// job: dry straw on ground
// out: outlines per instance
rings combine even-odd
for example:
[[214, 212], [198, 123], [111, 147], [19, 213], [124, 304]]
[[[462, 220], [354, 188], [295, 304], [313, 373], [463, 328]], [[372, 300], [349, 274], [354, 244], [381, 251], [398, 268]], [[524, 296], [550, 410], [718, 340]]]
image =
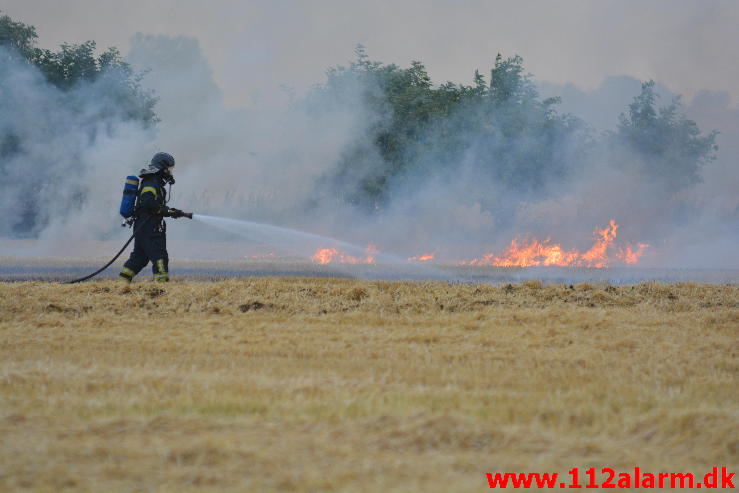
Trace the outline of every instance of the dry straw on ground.
[[684, 284], [622, 286], [567, 285], [543, 286], [537, 282], [503, 286], [314, 279], [261, 278], [217, 282], [123, 285], [109, 281], [75, 285], [44, 283], [0, 284], [0, 491], [246, 491], [469, 492], [486, 490], [485, 471], [565, 471], [573, 466], [625, 469], [638, 465], [648, 472], [694, 470], [739, 464], [738, 372], [739, 287]]

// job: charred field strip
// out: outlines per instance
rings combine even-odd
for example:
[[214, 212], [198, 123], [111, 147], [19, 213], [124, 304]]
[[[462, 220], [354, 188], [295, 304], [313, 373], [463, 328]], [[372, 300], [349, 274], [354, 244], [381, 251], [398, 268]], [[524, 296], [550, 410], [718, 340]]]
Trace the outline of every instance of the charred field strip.
[[44, 282], [0, 282], [0, 491], [215, 491], [468, 492], [486, 490], [485, 472], [526, 471], [562, 472], [584, 466], [702, 473], [716, 465], [736, 468], [739, 463], [738, 366], [739, 287], [735, 285], [648, 282], [622, 286], [593, 283], [557, 284], [532, 280], [506, 284], [370, 281], [342, 278], [258, 277], [209, 282], [135, 283], [128, 287], [110, 279], [74, 285]]
[[[723, 269], [664, 269], [631, 267], [609, 268], [545, 267], [497, 267], [426, 264], [384, 265], [363, 265], [341, 264], [319, 265], [310, 262], [292, 261], [228, 261], [175, 259], [171, 261], [170, 268], [175, 279], [190, 281], [213, 281], [234, 278], [263, 277], [293, 277], [348, 278], [396, 281], [444, 281], [464, 283], [485, 283], [495, 285], [533, 280], [540, 280], [546, 284], [579, 283], [586, 282], [625, 285], [656, 281], [664, 283], [689, 282], [720, 284], [739, 284], [739, 270]], [[81, 277], [95, 270], [107, 260], [104, 259], [70, 259], [46, 258], [29, 260], [23, 257], [0, 257], [0, 282], [37, 281], [66, 281]], [[121, 265], [116, 264], [99, 275], [98, 279], [115, 279]], [[150, 277], [150, 270], [146, 267], [139, 275], [139, 282]]]

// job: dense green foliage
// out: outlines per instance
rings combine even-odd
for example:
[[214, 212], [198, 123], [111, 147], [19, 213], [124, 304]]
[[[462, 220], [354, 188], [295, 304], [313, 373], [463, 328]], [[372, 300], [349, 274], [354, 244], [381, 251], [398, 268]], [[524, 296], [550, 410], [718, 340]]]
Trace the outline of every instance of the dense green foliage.
[[[366, 133], [346, 150], [334, 174], [327, 178], [330, 190], [337, 192], [339, 199], [371, 210], [381, 209], [399, 185], [407, 192], [431, 177], [450, 177], [463, 171], [475, 173], [479, 181], [522, 197], [529, 193], [541, 194], [601, 157], [619, 147], [619, 159], [625, 150], [643, 160], [645, 177], [666, 184], [672, 190], [697, 182], [701, 166], [712, 159], [715, 148], [715, 132], [702, 137], [697, 124], [680, 114], [678, 100], [663, 108], [656, 109], [652, 82], [645, 83], [641, 94], [635, 98], [617, 131], [597, 140], [587, 124], [572, 116], [557, 113], [558, 98], [541, 99], [530, 75], [525, 74], [521, 57], [504, 58], [499, 53], [487, 78], [475, 70], [472, 85], [448, 83], [434, 86], [423, 64], [415, 61], [406, 69], [371, 60], [359, 45], [356, 59], [350, 66], [333, 68], [328, 71], [326, 83], [315, 88], [307, 99], [321, 104], [352, 105], [367, 115], [368, 124]], [[481, 194], [470, 198], [488, 208], [499, 207]]]
[[650, 178], [664, 183], [671, 189], [682, 189], [701, 181], [701, 167], [714, 159], [717, 148], [715, 142], [716, 130], [702, 137], [697, 124], [679, 113], [680, 105], [679, 97], [666, 106], [657, 109], [653, 80], [642, 84], [642, 91], [629, 106], [628, 113], [620, 115], [620, 122], [617, 132], [611, 136], [613, 145], [618, 148], [625, 147], [641, 158], [643, 169]]
[[95, 96], [104, 98], [100, 101], [99, 109], [93, 117], [102, 118], [115, 115], [127, 120], [137, 120], [148, 126], [158, 122], [154, 109], [156, 101], [152, 94], [142, 89], [140, 85], [140, 78], [122, 58], [117, 48], [110, 48], [99, 55], [95, 54], [96, 44], [93, 40], [77, 45], [64, 43], [57, 52], [36, 47], [37, 34], [34, 27], [13, 20], [4, 14], [0, 18], [0, 46], [6, 49], [0, 56], [4, 63], [19, 59], [38, 68], [48, 82], [64, 93], [82, 85], [98, 82], [104, 83], [106, 89]]
[[[90, 41], [77, 45], [63, 44], [58, 51], [38, 48], [36, 29], [3, 15], [0, 19], [0, 171], [15, 188], [3, 192], [5, 203], [15, 207], [0, 228], [0, 235], [34, 236], [48, 224], [53, 210], [44, 201], [65, 203], [70, 209], [79, 210], [87, 199], [86, 184], [78, 180], [61, 186], [64, 176], [79, 175], [99, 164], [95, 158], [88, 157], [97, 144], [105, 146], [107, 141], [130, 123], [145, 129], [153, 126], [158, 120], [154, 110], [156, 99], [140, 85], [141, 75], [134, 73], [114, 47], [96, 55], [96, 42]], [[29, 166], [33, 166], [33, 172], [28, 174]]]
[[581, 159], [587, 141], [583, 125], [576, 118], [556, 113], [557, 98], [541, 100], [531, 78], [523, 72], [522, 59], [497, 57], [488, 81], [477, 71], [472, 85], [446, 83], [435, 88], [423, 64], [415, 61], [406, 69], [371, 61], [360, 45], [357, 50], [357, 60], [348, 67], [334, 68], [328, 71], [328, 80], [311, 96], [323, 102], [327, 99], [348, 103], [347, 98], [360, 98], [353, 104], [367, 113], [372, 122], [365, 137], [346, 152], [332, 181], [343, 199], [355, 204], [377, 208], [387, 199], [394, 183], [457, 171], [462, 164], [478, 173], [481, 178], [518, 191], [534, 191], [542, 188], [549, 179], [565, 177]]

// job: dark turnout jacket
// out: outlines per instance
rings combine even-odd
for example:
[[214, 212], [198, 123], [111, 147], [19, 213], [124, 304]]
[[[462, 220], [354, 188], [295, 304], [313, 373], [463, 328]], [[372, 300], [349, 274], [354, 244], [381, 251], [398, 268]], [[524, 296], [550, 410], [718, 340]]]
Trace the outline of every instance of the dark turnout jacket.
[[163, 218], [169, 216], [169, 210], [166, 204], [166, 194], [165, 183], [163, 179], [156, 175], [144, 175], [140, 185], [136, 209], [136, 218], [135, 227], [137, 227], [143, 219], [149, 218], [141, 229], [141, 234], [148, 235], [155, 233], [164, 233], [166, 228]]

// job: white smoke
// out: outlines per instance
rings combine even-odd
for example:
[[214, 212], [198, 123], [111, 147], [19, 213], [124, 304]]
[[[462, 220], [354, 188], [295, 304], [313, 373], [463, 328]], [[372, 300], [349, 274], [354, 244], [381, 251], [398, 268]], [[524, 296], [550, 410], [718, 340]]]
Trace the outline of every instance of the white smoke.
[[[627, 165], [618, 170], [605, 166], [594, 166], [574, 180], [575, 190], [553, 201], [542, 202], [527, 208], [527, 212], [536, 215], [548, 223], [567, 229], [561, 222], [592, 221], [594, 212], [611, 211], [615, 218], [627, 218], [620, 233], [633, 242], [648, 235], [659, 238], [646, 262], [657, 266], [688, 267], [739, 267], [739, 189], [739, 105], [731, 107], [731, 97], [728, 92], [699, 91], [693, 99], [682, 106], [682, 111], [697, 123], [704, 133], [718, 129], [716, 160], [701, 169], [702, 181], [679, 196], [665, 195], [657, 183], [651, 182], [629, 165], [627, 153], [620, 157]], [[542, 95], [562, 97], [562, 110], [572, 113], [595, 126], [599, 132], [615, 131], [618, 121], [618, 113], [626, 111], [627, 106], [639, 92], [640, 82], [630, 76], [608, 77], [602, 84], [590, 92], [571, 85], [540, 84]], [[663, 84], [655, 86], [659, 106], [668, 104], [677, 95]], [[671, 213], [677, 206], [676, 199], [690, 207], [677, 221]]]
[[[393, 188], [393, 202], [380, 214], [366, 214], [350, 207], [316, 184], [336, 167], [348, 149], [363, 144], [368, 129], [390, 115], [371, 112], [361, 104], [363, 87], [347, 87], [345, 100], [296, 104], [286, 91], [283, 104], [247, 109], [228, 109], [196, 39], [138, 35], [132, 39], [128, 59], [137, 70], [147, 70], [143, 85], [155, 90], [160, 99], [155, 111], [162, 120], [155, 133], [107, 111], [105, 80], [74, 89], [75, 111], [31, 66], [20, 64], [0, 66], [0, 130], [18, 135], [28, 145], [1, 166], [8, 182], [0, 198], [3, 213], [0, 236], [11, 236], [28, 200], [42, 204], [41, 243], [50, 251], [63, 243], [72, 245], [90, 240], [124, 237], [117, 225], [117, 212], [124, 176], [137, 173], [157, 150], [175, 155], [177, 180], [171, 206], [200, 213], [266, 222], [363, 244], [372, 242], [390, 253], [415, 254], [444, 250], [459, 259], [505, 246], [515, 235], [529, 233], [551, 238], [567, 247], [586, 248], [594, 227], [605, 227], [612, 218], [621, 224], [618, 237], [633, 243], [660, 237], [643, 265], [737, 267], [737, 216], [739, 112], [723, 100], [696, 97], [685, 109], [705, 130], [721, 129], [719, 159], [703, 170], [704, 181], [690, 192], [689, 202], [696, 209], [687, 221], [675, 222], [668, 209], [673, 205], [628, 163], [615, 169], [605, 154], [565, 181], [556, 181], [539, 196], [520, 196], [479, 178], [479, 171], [465, 161], [449, 166], [454, 172], [441, 175], [411, 174]], [[599, 108], [594, 102], [612, 101], [615, 95], [607, 90], [593, 93], [571, 89], [564, 99], [568, 110]], [[171, 241], [226, 238], [198, 224], [179, 221], [170, 228]], [[638, 90], [631, 95], [616, 83], [621, 112]], [[480, 196], [502, 205], [493, 211], [481, 205]], [[597, 120], [603, 128], [614, 124], [614, 118]]]
[[0, 135], [9, 136], [8, 145], [0, 166], [3, 176], [0, 198], [0, 208], [3, 212], [0, 224], [0, 236], [15, 236], [22, 233], [37, 235], [51, 243], [104, 237], [111, 232], [111, 225], [116, 221], [117, 195], [122, 187], [121, 174], [125, 176], [128, 162], [142, 160], [147, 153], [146, 145], [153, 137], [142, 125], [128, 121], [116, 111], [116, 107], [108, 98], [110, 81], [104, 76], [94, 82], [77, 86], [65, 94], [47, 82], [36, 68], [6, 53], [1, 52], [3, 62], [0, 66]]
[[299, 209], [311, 198], [315, 181], [333, 168], [343, 150], [354, 140], [361, 136], [372, 122], [360, 104], [349, 107], [327, 104], [318, 112], [285, 104], [265, 110], [238, 110], [226, 109], [196, 40], [158, 36], [137, 36], [132, 41], [129, 59], [134, 66], [150, 70], [145, 83], [162, 95], [157, 111], [162, 119], [157, 140], [160, 148], [175, 155], [177, 181], [176, 189], [178, 204], [207, 213], [291, 223], [300, 218]]

